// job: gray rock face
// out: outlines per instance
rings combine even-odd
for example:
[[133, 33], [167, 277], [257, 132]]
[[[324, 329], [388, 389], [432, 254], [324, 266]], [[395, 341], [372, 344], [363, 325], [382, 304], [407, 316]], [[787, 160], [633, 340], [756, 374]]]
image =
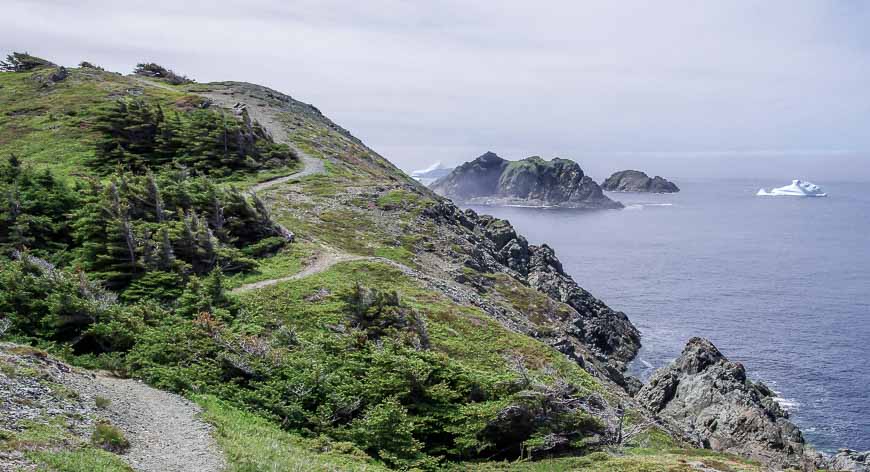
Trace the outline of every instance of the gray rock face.
[[602, 188], [607, 191], [626, 192], [672, 193], [681, 191], [675, 184], [659, 176], [651, 178], [643, 172], [634, 170], [624, 170], [613, 174], [602, 183]]
[[680, 357], [670, 365], [657, 371], [634, 398], [663, 420], [684, 431], [701, 446], [718, 451], [733, 453], [777, 467], [800, 467], [812, 459], [806, 458], [804, 440], [799, 429], [788, 420], [788, 415], [775, 401], [771, 390], [762, 384], [749, 381], [742, 364], [729, 361], [707, 339], [691, 338]]
[[434, 182], [431, 187], [435, 192], [461, 203], [492, 205], [517, 204], [536, 206], [553, 206], [596, 209], [603, 208], [622, 208], [621, 204], [608, 198], [594, 181], [583, 173], [578, 164], [570, 160], [556, 158], [548, 162], [536, 156], [518, 161], [506, 161], [490, 151], [483, 155], [454, 169], [450, 174]]
[[[445, 225], [455, 226], [458, 232], [465, 235], [473, 250], [468, 251], [464, 266], [482, 273], [507, 273], [518, 280], [558, 301], [565, 303], [574, 310], [568, 318], [559, 321], [560, 338], [551, 340], [555, 347], [591, 370], [593, 364], [601, 367], [602, 374], [629, 390], [633, 390], [633, 383], [622, 375], [626, 364], [634, 358], [640, 347], [640, 333], [624, 313], [615, 311], [583, 289], [566, 273], [552, 249], [546, 245], [530, 245], [524, 237], [518, 234], [508, 221], [485, 215], [480, 215], [469, 209], [464, 211], [448, 200], [443, 200], [438, 204], [426, 209], [423, 215]], [[583, 359], [576, 353], [587, 352], [593, 354]]]
[[870, 472], [870, 451], [866, 451], [860, 452], [848, 449], [841, 449], [823, 466], [830, 470], [856, 472]]

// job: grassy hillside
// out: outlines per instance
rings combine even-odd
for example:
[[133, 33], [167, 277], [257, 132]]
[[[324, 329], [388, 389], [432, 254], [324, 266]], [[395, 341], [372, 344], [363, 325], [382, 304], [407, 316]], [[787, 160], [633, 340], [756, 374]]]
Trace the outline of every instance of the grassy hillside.
[[[483, 470], [689, 470], [697, 463], [716, 470], [753, 470], [753, 466], [725, 456], [696, 456], [651, 423], [618, 385], [620, 364], [570, 329], [585, 307], [532, 288], [527, 277], [530, 262], [497, 241], [513, 231], [509, 224], [461, 212], [443, 213], [449, 206], [312, 107], [264, 87], [244, 83], [182, 84], [85, 68], [70, 69], [67, 78], [47, 82], [53, 66], [28, 71], [0, 73], [0, 156], [9, 170], [3, 184], [13, 203], [0, 208], [2, 257], [0, 307], [6, 338], [47, 349], [79, 365], [143, 379], [151, 385], [192, 396], [205, 407], [232, 470], [353, 470], [467, 468]], [[625, 429], [643, 425], [629, 441], [616, 438], [623, 408]], [[557, 260], [545, 270], [562, 271]]]

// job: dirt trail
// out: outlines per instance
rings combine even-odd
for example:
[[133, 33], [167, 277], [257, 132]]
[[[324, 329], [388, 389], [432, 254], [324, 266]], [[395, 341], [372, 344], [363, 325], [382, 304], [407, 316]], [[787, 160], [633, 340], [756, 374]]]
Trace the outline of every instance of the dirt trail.
[[193, 470], [205, 472], [217, 472], [224, 469], [226, 461], [211, 435], [211, 426], [200, 418], [201, 409], [194, 403], [180, 396], [150, 387], [144, 383], [131, 379], [122, 379], [100, 374], [94, 378], [77, 375], [69, 379], [79, 393], [92, 397], [100, 396], [111, 400], [105, 412], [112, 423], [123, 431], [130, 443], [130, 449], [121, 456], [134, 470], [145, 472], [187, 472]]
[[241, 293], [266, 287], [287, 281], [301, 279], [322, 272], [339, 263], [353, 261], [371, 259], [366, 257], [353, 255], [341, 252], [331, 249], [326, 249], [316, 255], [313, 261], [299, 272], [289, 276], [266, 280], [243, 285], [232, 290], [232, 293]]
[[[89, 441], [96, 422], [107, 420], [122, 431], [131, 446], [118, 456], [138, 472], [218, 472], [226, 467], [224, 456], [212, 437], [212, 426], [200, 419], [201, 410], [196, 404], [180, 396], [153, 388], [136, 380], [116, 378], [101, 372], [88, 371], [73, 367], [38, 350], [14, 344], [0, 342], [0, 373], [0, 429], [17, 431], [29, 423], [43, 424], [62, 419], [71, 435], [80, 437], [83, 442]], [[0, 470], [44, 470], [24, 458], [24, 450], [0, 451]], [[78, 443], [70, 442], [67, 446], [76, 448]]]
[[210, 99], [217, 105], [227, 109], [232, 109], [239, 104], [244, 105], [251, 119], [259, 123], [272, 137], [276, 142], [288, 145], [299, 157], [303, 168], [298, 172], [259, 183], [250, 188], [255, 193], [292, 180], [300, 179], [307, 176], [324, 173], [325, 167], [322, 160], [312, 157], [292, 142], [284, 126], [278, 121], [271, 108], [260, 103], [255, 97], [238, 96], [227, 91], [201, 92], [199, 95]]

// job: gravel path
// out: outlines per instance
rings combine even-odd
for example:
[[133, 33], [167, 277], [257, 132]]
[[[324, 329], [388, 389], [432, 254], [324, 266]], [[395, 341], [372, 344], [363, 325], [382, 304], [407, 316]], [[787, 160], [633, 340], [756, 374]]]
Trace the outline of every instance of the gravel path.
[[[153, 388], [136, 380], [115, 378], [106, 374], [74, 368], [35, 349], [7, 343], [0, 343], [0, 365], [7, 367], [6, 371], [0, 370], [0, 429], [19, 430], [28, 422], [44, 423], [63, 418], [73, 436], [79, 436], [83, 442], [89, 441], [96, 421], [107, 420], [123, 432], [131, 446], [118, 456], [138, 472], [218, 472], [225, 468], [224, 456], [212, 437], [212, 426], [200, 418], [201, 410], [196, 404], [180, 396]], [[23, 470], [44, 470], [24, 459], [23, 450], [0, 451], [0, 471]], [[107, 399], [109, 404], [103, 407], [97, 405], [97, 398]], [[18, 374], [8, 374], [10, 366]]]
[[286, 182], [317, 174], [325, 173], [325, 167], [322, 160], [312, 157], [293, 143], [285, 127], [278, 121], [271, 108], [262, 104], [255, 98], [233, 93], [229, 90], [210, 92], [201, 92], [200, 95], [209, 99], [217, 105], [227, 109], [231, 109], [243, 104], [251, 119], [259, 123], [272, 137], [276, 142], [285, 144], [295, 151], [300, 158], [303, 168], [299, 171], [289, 175], [276, 178], [254, 185], [250, 190], [256, 193]]
[[287, 281], [300, 279], [322, 272], [339, 263], [351, 261], [372, 259], [366, 257], [353, 255], [336, 251], [331, 248], [322, 252], [318, 253], [312, 263], [308, 265], [299, 272], [289, 276], [261, 281], [243, 285], [232, 290], [232, 293], [241, 293], [266, 287]]
[[194, 403], [180, 396], [150, 387], [134, 379], [121, 379], [98, 373], [94, 379], [84, 375], [70, 375], [67, 380], [82, 395], [93, 398], [98, 396], [110, 399], [110, 404], [103, 412], [113, 424], [122, 430], [130, 443], [130, 448], [121, 456], [134, 470], [144, 472], [217, 472], [224, 469], [225, 463], [223, 456], [211, 435], [212, 427], [200, 419], [201, 409]]

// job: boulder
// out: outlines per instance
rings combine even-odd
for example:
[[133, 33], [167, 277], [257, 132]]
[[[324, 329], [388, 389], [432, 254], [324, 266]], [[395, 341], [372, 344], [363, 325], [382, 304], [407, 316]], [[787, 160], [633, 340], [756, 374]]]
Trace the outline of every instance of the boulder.
[[743, 364], [729, 361], [709, 340], [695, 337], [690, 340], [679, 357], [670, 365], [656, 371], [647, 384], [634, 397], [651, 412], [670, 425], [685, 432], [697, 445], [718, 451], [736, 454], [777, 467], [801, 467], [809, 461], [803, 437], [799, 429], [788, 420], [788, 414], [776, 402], [770, 389], [762, 384], [748, 380]]
[[866, 451], [860, 452], [849, 449], [839, 449], [837, 453], [829, 459], [825, 467], [830, 470], [835, 471], [864, 472], [870, 472], [870, 451]]

